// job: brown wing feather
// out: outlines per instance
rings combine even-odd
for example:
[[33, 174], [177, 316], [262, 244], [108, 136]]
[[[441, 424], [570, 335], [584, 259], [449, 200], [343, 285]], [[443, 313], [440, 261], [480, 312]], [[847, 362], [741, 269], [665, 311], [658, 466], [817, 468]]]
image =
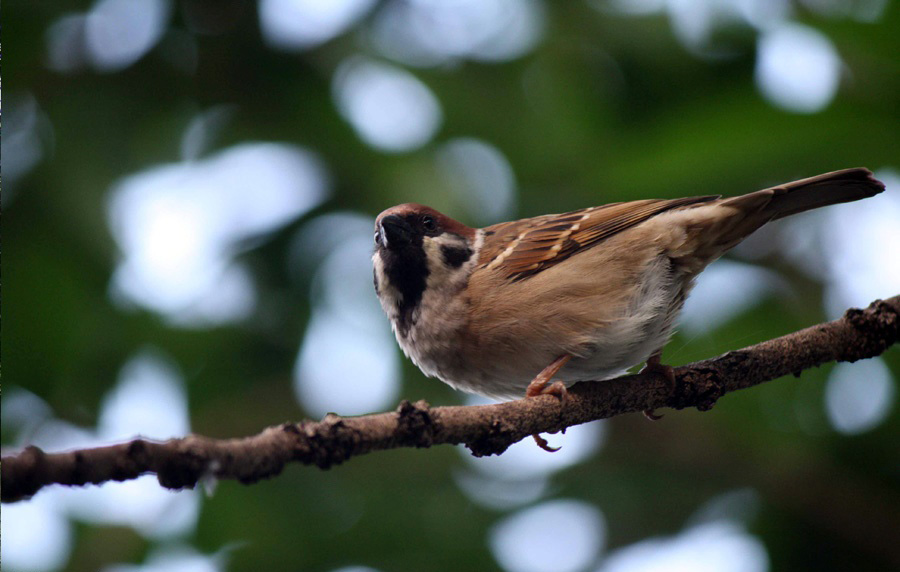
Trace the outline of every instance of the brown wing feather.
[[491, 247], [482, 249], [479, 263], [484, 267], [497, 268], [509, 278], [516, 280], [524, 279], [552, 266], [581, 251], [588, 248], [613, 235], [638, 224], [662, 212], [676, 208], [716, 200], [718, 196], [704, 196], [668, 200], [656, 199], [617, 203], [583, 209], [558, 215], [547, 215], [494, 225], [485, 229], [486, 234], [495, 236], [490, 242]]

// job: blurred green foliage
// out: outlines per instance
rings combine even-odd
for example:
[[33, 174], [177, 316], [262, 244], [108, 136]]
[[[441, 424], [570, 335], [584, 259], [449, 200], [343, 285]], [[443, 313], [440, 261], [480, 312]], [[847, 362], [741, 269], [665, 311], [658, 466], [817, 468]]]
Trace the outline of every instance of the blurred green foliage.
[[[46, 400], [56, 417], [87, 428], [95, 425], [101, 401], [130, 357], [143, 347], [158, 347], [175, 361], [187, 380], [192, 432], [217, 437], [238, 437], [304, 414], [292, 394], [292, 372], [310, 310], [310, 273], [298, 278], [287, 266], [291, 238], [307, 219], [329, 211], [352, 210], [372, 215], [393, 204], [415, 200], [467, 215], [435, 170], [434, 146], [453, 137], [477, 137], [501, 149], [516, 173], [517, 217], [638, 198], [745, 192], [776, 183], [850, 166], [897, 167], [900, 154], [900, 9], [890, 1], [877, 23], [825, 17], [795, 3], [796, 18], [830, 37], [845, 64], [839, 93], [825, 110], [811, 114], [789, 113], [767, 102], [753, 84], [756, 32], [747, 26], [719, 31], [729, 57], [698, 58], [679, 43], [664, 15], [629, 16], [592, 9], [587, 2], [547, 2], [544, 36], [532, 51], [509, 62], [468, 61], [411, 71], [437, 95], [444, 121], [433, 142], [408, 153], [384, 153], [365, 144], [341, 116], [332, 98], [332, 76], [344, 57], [373, 51], [366, 33], [372, 14], [321, 46], [294, 53], [272, 49], [262, 40], [254, 3], [177, 1], [162, 42], [135, 64], [115, 73], [54, 71], [45, 66], [47, 26], [70, 10], [88, 7], [79, 2], [5, 2], [7, 103], [31, 95], [53, 128], [43, 133], [44, 157], [31, 171], [3, 191], [5, 258], [4, 394], [22, 387]], [[546, 497], [578, 498], [600, 507], [607, 521], [607, 552], [649, 537], [676, 534], [703, 503], [725, 492], [750, 488], [758, 494], [757, 511], [747, 524], [768, 550], [771, 570], [887, 570], [898, 564], [897, 546], [880, 524], [900, 520], [900, 417], [896, 412], [870, 433], [846, 437], [829, 429], [821, 402], [829, 366], [724, 398], [710, 413], [670, 412], [657, 424], [632, 415], [609, 421], [606, 444], [588, 461], [556, 474]], [[111, 303], [109, 285], [118, 254], [106, 222], [106, 202], [111, 185], [129, 174], [179, 159], [181, 135], [196, 114], [224, 103], [234, 107], [214, 149], [249, 140], [289, 142], [318, 152], [332, 177], [332, 196], [322, 206], [249, 246], [239, 257], [252, 269], [261, 304], [246, 321], [212, 328], [177, 328], [149, 310], [125, 310]], [[443, 448], [375, 453], [326, 472], [293, 466], [277, 479], [247, 487], [224, 481], [203, 504], [198, 527], [185, 541], [207, 554], [225, 550], [228, 570], [327, 570], [360, 563], [384, 570], [446, 570], [497, 569], [485, 535], [507, 512], [480, 507], [460, 491], [454, 477], [465, 465], [456, 450]], [[684, 363], [777, 336], [822, 321], [822, 283], [796, 270], [776, 253], [758, 262], [787, 279], [792, 296], [766, 298], [715, 330], [695, 336], [676, 335], [664, 354], [670, 363]], [[129, 528], [79, 524], [67, 570], [94, 570], [118, 562], [141, 562], [155, 546]], [[462, 397], [403, 361], [402, 398], [457, 404]], [[196, 67], [185, 73], [166, 51], [182, 40], [196, 49]], [[895, 377], [900, 373], [900, 355], [895, 348], [884, 356]], [[814, 431], [797, 421], [798, 409], [812, 410]], [[4, 426], [3, 445], [16, 443], [19, 435]], [[213, 32], [197, 31], [196, 21], [208, 21]]]

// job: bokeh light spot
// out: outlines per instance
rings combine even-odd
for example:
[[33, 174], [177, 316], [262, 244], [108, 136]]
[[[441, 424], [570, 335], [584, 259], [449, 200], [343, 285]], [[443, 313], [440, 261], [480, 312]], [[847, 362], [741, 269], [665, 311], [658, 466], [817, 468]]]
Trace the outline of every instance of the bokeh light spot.
[[249, 238], [276, 229], [318, 204], [327, 195], [327, 176], [317, 157], [303, 148], [273, 143], [245, 143], [227, 149], [204, 160], [159, 166], [126, 178], [113, 187], [108, 210], [108, 220], [123, 257], [113, 276], [112, 295], [120, 304], [142, 306], [165, 315], [172, 324], [187, 327], [201, 327], [235, 321], [247, 316], [253, 310], [256, 295], [250, 274], [233, 260], [240, 243]]
[[768, 294], [777, 289], [784, 281], [771, 271], [753, 265], [726, 260], [719, 260], [710, 265], [698, 278], [695, 286], [685, 304], [678, 325], [689, 334], [705, 333], [713, 330], [757, 304]]
[[68, 560], [71, 549], [72, 539], [71, 526], [64, 514], [60, 512], [50, 496], [45, 494], [41, 494], [31, 499], [11, 504], [4, 504], [0, 521], [0, 535], [2, 539], [0, 546], [0, 555], [4, 568], [24, 572], [43, 572], [61, 569]]
[[605, 546], [606, 526], [602, 513], [592, 505], [577, 500], [554, 500], [521, 510], [496, 524], [489, 532], [489, 541], [493, 554], [503, 569], [509, 572], [575, 572], [584, 569], [594, 561]]
[[534, 0], [419, 0], [411, 2], [392, 2], [379, 12], [374, 22], [372, 35], [375, 46], [386, 56], [409, 65], [430, 66], [448, 63], [462, 58], [495, 62], [515, 59], [532, 50], [542, 37], [545, 17], [542, 4]]
[[536, 502], [549, 490], [550, 479], [545, 475], [522, 478], [515, 475], [508, 475], [504, 477], [493, 475], [487, 475], [475, 470], [459, 470], [454, 473], [454, 480], [456, 484], [468, 498], [479, 505], [493, 509], [509, 509]]
[[116, 442], [133, 438], [138, 435], [159, 439], [182, 437], [191, 432], [187, 401], [183, 381], [173, 364], [154, 351], [145, 350], [132, 358], [122, 369], [117, 384], [105, 397], [102, 404], [97, 429], [99, 438], [109, 442]]
[[504, 155], [495, 147], [478, 139], [468, 138], [457, 138], [447, 142], [438, 149], [436, 155], [438, 166], [470, 215], [482, 226], [502, 221], [513, 215], [516, 196], [516, 184], [512, 167]]
[[335, 74], [333, 86], [334, 96], [339, 110], [364, 142], [380, 150], [394, 152], [409, 151], [424, 145], [434, 136], [442, 121], [442, 112], [437, 99], [429, 89], [413, 75], [399, 68], [360, 57], [355, 57], [343, 62]]
[[310, 414], [320, 417], [329, 412], [335, 412], [344, 415], [354, 415], [374, 412], [389, 406], [397, 398], [400, 374], [393, 341], [388, 332], [366, 331], [330, 311], [317, 311], [310, 320], [295, 370], [295, 387], [299, 400]]
[[680, 571], [703, 572], [765, 572], [769, 569], [768, 555], [762, 543], [743, 529], [740, 525], [726, 521], [717, 521], [693, 527], [672, 538], [645, 540], [612, 552], [597, 572], [667, 572]]
[[186, 546], [177, 545], [175, 546], [164, 546], [150, 553], [143, 564], [117, 564], [105, 567], [101, 572], [216, 572], [226, 569], [223, 554], [206, 555]]
[[[553, 454], [549, 454], [541, 449], [530, 439], [526, 439], [512, 445], [501, 455], [485, 457], [474, 457], [464, 448], [458, 449], [464, 458], [474, 469], [487, 476], [498, 478], [508, 478], [512, 475], [519, 479], [526, 479], [546, 476], [584, 461], [601, 448], [605, 440], [607, 425], [604, 421], [597, 421], [567, 428], [566, 434], [545, 435], [553, 446], [562, 445], [561, 450]], [[467, 396], [467, 404], [474, 405], [492, 402], [479, 396]]]
[[[322, 260], [315, 272], [312, 291], [313, 314], [307, 326], [294, 371], [294, 388], [301, 405], [315, 417], [331, 412], [347, 415], [370, 413], [392, 405], [399, 393], [400, 370], [395, 341], [372, 288], [372, 230], [375, 221], [346, 213], [340, 213], [314, 219], [301, 230], [291, 252], [295, 259], [322, 256], [325, 243], [330, 251]], [[325, 230], [331, 238], [322, 243], [320, 230]]]
[[825, 403], [829, 421], [836, 431], [846, 434], [858, 434], [873, 429], [885, 420], [894, 406], [896, 395], [895, 383], [890, 371], [881, 359], [877, 357], [850, 364], [841, 362], [835, 366], [830, 375], [825, 389]]
[[52, 150], [53, 130], [51, 123], [32, 94], [28, 93], [18, 93], [8, 98], [3, 124], [3, 135], [0, 141], [0, 153], [3, 157], [3, 186], [2, 200], [4, 209], [10, 204], [17, 182], [33, 169], [45, 155], [47, 150]]
[[822, 227], [820, 248], [824, 251], [821, 257], [826, 273], [826, 306], [830, 317], [837, 318], [850, 306], [865, 307], [875, 299], [888, 297], [900, 291], [900, 264], [887, 261], [900, 261], [900, 175], [895, 169], [883, 169], [875, 172], [875, 177], [885, 183], [886, 191], [869, 199], [833, 206], [824, 210], [819, 221]]
[[831, 41], [817, 30], [798, 24], [786, 24], [761, 34], [758, 43], [758, 52], [755, 75], [758, 88], [771, 103], [785, 110], [800, 113], [813, 113], [823, 110], [831, 101], [837, 92], [842, 62]]
[[259, 17], [263, 36], [268, 43], [279, 48], [289, 50], [300, 50], [318, 45], [338, 35], [362, 17], [374, 5], [374, 0], [259, 0]]
[[95, 68], [104, 71], [118, 71], [131, 65], [142, 57], [157, 43], [165, 30], [169, 18], [170, 6], [166, 0], [99, 0], [88, 13], [85, 22], [85, 43], [88, 55]]

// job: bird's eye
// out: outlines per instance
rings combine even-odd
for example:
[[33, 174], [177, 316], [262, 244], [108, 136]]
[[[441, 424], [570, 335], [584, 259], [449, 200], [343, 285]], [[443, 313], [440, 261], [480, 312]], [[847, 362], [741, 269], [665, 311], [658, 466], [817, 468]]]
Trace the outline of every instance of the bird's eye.
[[433, 217], [429, 215], [424, 215], [422, 218], [422, 224], [425, 230], [429, 232], [436, 230], [436, 223]]
[[380, 241], [380, 234], [377, 230], [374, 234], [374, 242], [376, 246], [379, 245]]

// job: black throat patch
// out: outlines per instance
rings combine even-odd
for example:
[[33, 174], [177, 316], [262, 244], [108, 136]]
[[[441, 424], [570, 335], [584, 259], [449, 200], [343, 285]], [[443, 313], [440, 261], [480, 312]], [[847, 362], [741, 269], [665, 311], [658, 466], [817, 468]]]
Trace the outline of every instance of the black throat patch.
[[398, 250], [388, 249], [381, 249], [379, 253], [384, 264], [384, 271], [389, 284], [399, 292], [400, 298], [397, 303], [398, 316], [396, 325], [397, 331], [401, 336], [406, 337], [410, 328], [415, 322], [415, 311], [421, 301], [426, 285], [427, 278], [429, 274], [421, 236], [418, 239]]

